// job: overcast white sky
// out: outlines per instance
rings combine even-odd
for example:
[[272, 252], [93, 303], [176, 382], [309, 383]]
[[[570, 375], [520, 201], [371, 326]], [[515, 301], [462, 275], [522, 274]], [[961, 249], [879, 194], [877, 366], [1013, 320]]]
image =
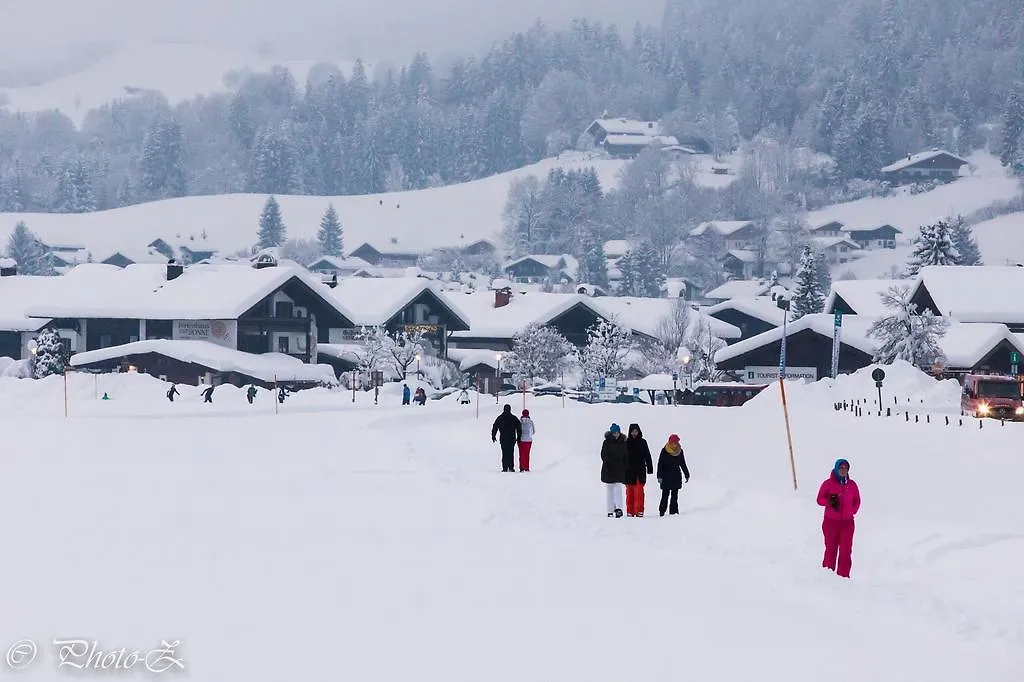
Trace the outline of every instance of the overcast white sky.
[[133, 39], [179, 40], [228, 47], [250, 48], [260, 43], [272, 43], [279, 59], [349, 58], [358, 55], [374, 60], [402, 59], [419, 47], [433, 54], [476, 51], [514, 30], [525, 28], [539, 16], [554, 26], [577, 16], [615, 22], [629, 29], [637, 19], [648, 23], [659, 19], [666, 0], [0, 0], [0, 67], [12, 68], [30, 60], [38, 63], [82, 44], [120, 42]]

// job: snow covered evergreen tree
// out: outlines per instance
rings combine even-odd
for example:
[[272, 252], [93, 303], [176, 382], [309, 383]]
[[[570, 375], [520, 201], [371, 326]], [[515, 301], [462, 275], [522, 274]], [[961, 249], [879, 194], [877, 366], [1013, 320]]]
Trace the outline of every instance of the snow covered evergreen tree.
[[920, 230], [920, 235], [914, 239], [914, 249], [908, 267], [908, 273], [914, 277], [923, 267], [953, 265], [959, 264], [959, 256], [953, 244], [953, 232], [949, 222], [943, 219], [933, 224], [922, 226]]
[[301, 191], [301, 163], [298, 157], [292, 137], [292, 128], [284, 123], [278, 126], [263, 129], [256, 135], [253, 145], [248, 174], [248, 188], [250, 192], [276, 194], [295, 194]]
[[824, 307], [825, 292], [822, 288], [821, 274], [818, 264], [818, 259], [809, 246], [804, 248], [796, 275], [796, 287], [791, 300], [792, 319], [797, 319], [808, 314], [821, 313]]
[[140, 185], [146, 197], [150, 199], [158, 199], [185, 196], [187, 187], [186, 152], [184, 132], [181, 124], [173, 118], [165, 117], [154, 122], [146, 135], [141, 156], [139, 160], [139, 169], [141, 174]]
[[979, 248], [974, 238], [972, 228], [960, 214], [951, 220], [952, 244], [958, 256], [957, 264], [965, 266], [979, 266], [983, 264]]
[[330, 204], [324, 214], [321, 221], [318, 233], [318, 241], [323, 254], [338, 257], [343, 257], [343, 230], [335, 208]]
[[664, 281], [664, 272], [660, 260], [651, 245], [645, 242], [637, 248], [633, 257], [633, 263], [635, 268], [634, 287], [633, 295], [641, 297], [658, 298], [661, 292], [660, 288]]
[[63, 346], [59, 333], [53, 329], [44, 329], [37, 338], [37, 347], [33, 367], [34, 378], [41, 379], [51, 375], [64, 373], [66, 366], [66, 360]]
[[518, 383], [524, 381], [529, 383], [536, 379], [554, 380], [566, 364], [566, 360], [573, 352], [573, 347], [554, 327], [530, 325], [518, 333], [513, 338], [512, 352], [501, 365], [513, 374]]
[[1018, 84], [1012, 87], [1007, 97], [1002, 119], [1001, 142], [999, 152], [1000, 160], [1003, 165], [1013, 168], [1016, 173], [1020, 174], [1024, 173], [1024, 149], [1021, 149], [1021, 145], [1024, 140], [1024, 85]]
[[939, 343], [948, 328], [948, 320], [936, 316], [929, 310], [919, 313], [916, 305], [910, 301], [910, 288], [905, 286], [891, 288], [881, 295], [881, 300], [891, 312], [875, 321], [866, 335], [881, 342], [875, 354], [875, 362], [890, 364], [898, 358], [920, 367], [926, 367], [943, 358]]
[[27, 227], [23, 221], [19, 221], [8, 240], [7, 255], [18, 263], [18, 272], [27, 275], [51, 276], [56, 274], [51, 256], [47, 249], [40, 241]]
[[627, 368], [627, 359], [632, 346], [632, 336], [630, 330], [612, 322], [602, 319], [588, 329], [588, 341], [585, 347], [577, 352], [578, 362], [582, 370], [584, 386], [592, 389], [601, 378], [614, 379], [622, 376]]
[[270, 195], [266, 201], [259, 220], [258, 241], [259, 248], [263, 249], [282, 245], [286, 238], [286, 231], [279, 205], [274, 196]]

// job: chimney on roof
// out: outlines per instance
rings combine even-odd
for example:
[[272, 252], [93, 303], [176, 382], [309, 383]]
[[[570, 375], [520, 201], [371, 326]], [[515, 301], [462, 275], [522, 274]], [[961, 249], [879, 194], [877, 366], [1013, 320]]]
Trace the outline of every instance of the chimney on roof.
[[498, 308], [506, 306], [509, 304], [512, 296], [511, 288], [507, 287], [495, 290], [495, 295], [494, 308]]
[[277, 261], [272, 255], [265, 253], [258, 256], [253, 266], [256, 269], [262, 269], [270, 267], [277, 267]]
[[182, 275], [184, 270], [184, 265], [180, 264], [173, 258], [168, 260], [166, 268], [166, 280], [171, 281]]
[[654, 122], [648, 122], [647, 126], [649, 129], [653, 129]]

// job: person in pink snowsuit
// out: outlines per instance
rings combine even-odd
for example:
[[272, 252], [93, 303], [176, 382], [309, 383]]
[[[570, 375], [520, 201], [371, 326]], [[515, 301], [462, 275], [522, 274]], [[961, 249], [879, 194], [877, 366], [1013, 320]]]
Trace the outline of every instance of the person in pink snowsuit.
[[825, 509], [822, 526], [825, 548], [822, 566], [834, 571], [841, 577], [849, 578], [852, 565], [852, 550], [855, 525], [854, 518], [860, 508], [861, 500], [858, 486], [849, 476], [849, 462], [844, 459], [838, 459], [835, 464], [830, 476], [821, 485], [816, 502]]

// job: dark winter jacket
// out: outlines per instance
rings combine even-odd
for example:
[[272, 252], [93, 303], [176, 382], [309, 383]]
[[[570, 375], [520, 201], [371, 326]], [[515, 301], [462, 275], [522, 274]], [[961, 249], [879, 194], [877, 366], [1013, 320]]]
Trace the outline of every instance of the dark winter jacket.
[[519, 442], [522, 433], [520, 419], [511, 413], [510, 406], [506, 405], [504, 410], [495, 421], [492, 427], [492, 440], [500, 433], [499, 440], [504, 443]]
[[605, 483], [625, 483], [627, 470], [627, 446], [625, 434], [608, 431], [605, 436], [601, 451], [602, 466], [601, 475], [601, 481]]
[[657, 477], [663, 490], [677, 490], [681, 488], [684, 478], [688, 482], [690, 475], [685, 460], [682, 448], [680, 448], [677, 454], [670, 454], [664, 447], [660, 454], [657, 469]]
[[[631, 424], [628, 431], [627, 442], [627, 455], [626, 484], [633, 484], [637, 483], [642, 484], [646, 483], [646, 475], [654, 473], [652, 456], [647, 442], [644, 438], [638, 424]], [[631, 434], [635, 428], [638, 433], [636, 438]]]

